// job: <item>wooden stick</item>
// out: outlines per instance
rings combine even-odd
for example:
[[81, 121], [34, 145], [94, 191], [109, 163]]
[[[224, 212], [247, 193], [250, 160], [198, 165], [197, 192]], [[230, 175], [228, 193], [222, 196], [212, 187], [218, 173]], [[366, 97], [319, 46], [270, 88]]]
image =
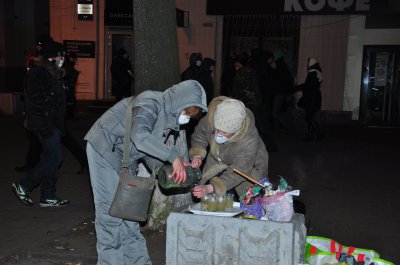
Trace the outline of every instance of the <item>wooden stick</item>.
[[245, 174], [239, 170], [237, 169], [233, 169], [234, 172], [249, 180], [254, 183], [264, 188], [265, 188], [265, 186], [259, 182], [249, 176]]

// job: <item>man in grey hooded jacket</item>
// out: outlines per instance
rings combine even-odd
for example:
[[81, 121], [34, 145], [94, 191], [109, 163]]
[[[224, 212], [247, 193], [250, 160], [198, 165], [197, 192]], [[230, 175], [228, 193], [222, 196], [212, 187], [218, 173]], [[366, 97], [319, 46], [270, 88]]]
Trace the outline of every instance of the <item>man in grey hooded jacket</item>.
[[[85, 137], [87, 141], [87, 152], [96, 213], [96, 220], [95, 224], [97, 240], [98, 264], [108, 264], [112, 265], [127, 264], [151, 264], [144, 237], [140, 233], [139, 223], [113, 217], [108, 214], [117, 189], [123, 152], [123, 138], [125, 131], [125, 116], [131, 97], [120, 101], [99, 118], [89, 131]], [[184, 166], [189, 164], [181, 158], [175, 145], [167, 145], [172, 141], [167, 141], [170, 136], [177, 137], [180, 125], [188, 123], [191, 118], [197, 116], [202, 111], [207, 111], [206, 98], [204, 90], [198, 82], [193, 80], [187, 80], [171, 87], [163, 92], [155, 91], [145, 91], [134, 98], [132, 121], [130, 160], [129, 171], [136, 174], [139, 160], [144, 162], [150, 170], [165, 162], [170, 162], [173, 166], [173, 172], [170, 176], [175, 178], [176, 183], [184, 182], [186, 178]]]

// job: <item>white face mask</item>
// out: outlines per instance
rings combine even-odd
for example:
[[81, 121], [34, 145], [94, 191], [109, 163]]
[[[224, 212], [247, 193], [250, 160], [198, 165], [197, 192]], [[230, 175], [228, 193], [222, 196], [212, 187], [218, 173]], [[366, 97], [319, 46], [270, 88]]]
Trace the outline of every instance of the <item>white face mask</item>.
[[198, 59], [195, 63], [196, 66], [199, 67], [201, 66], [202, 62], [199, 60]]
[[56, 65], [60, 68], [63, 66], [64, 60], [56, 60]]
[[190, 116], [183, 114], [181, 114], [178, 119], [178, 124], [182, 125], [185, 124], [189, 123], [190, 119]]
[[217, 132], [214, 136], [215, 141], [219, 144], [222, 144], [230, 140], [231, 139], [218, 133]]
[[50, 58], [48, 59], [49, 61], [54, 63], [58, 68], [61, 68], [63, 65], [64, 61], [64, 57], [57, 57], [53, 58]]

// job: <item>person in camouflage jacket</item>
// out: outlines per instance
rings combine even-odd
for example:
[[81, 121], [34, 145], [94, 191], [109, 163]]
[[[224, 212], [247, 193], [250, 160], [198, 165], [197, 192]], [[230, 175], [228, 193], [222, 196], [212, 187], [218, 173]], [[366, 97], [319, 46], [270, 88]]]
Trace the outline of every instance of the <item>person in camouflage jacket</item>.
[[243, 53], [236, 57], [235, 61], [235, 65], [236, 73], [233, 80], [232, 91], [232, 97], [241, 101], [255, 114], [262, 105], [262, 97], [259, 85], [259, 81], [256, 73], [251, 67], [248, 63], [247, 54]]

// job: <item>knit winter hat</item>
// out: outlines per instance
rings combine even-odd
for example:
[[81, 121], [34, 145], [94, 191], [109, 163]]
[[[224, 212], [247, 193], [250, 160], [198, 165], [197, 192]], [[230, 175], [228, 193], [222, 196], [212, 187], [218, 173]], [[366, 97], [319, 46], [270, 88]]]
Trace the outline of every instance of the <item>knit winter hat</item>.
[[315, 65], [315, 64], [319, 62], [314, 58], [310, 57], [308, 60], [308, 67]]
[[234, 133], [238, 131], [241, 127], [246, 116], [246, 112], [244, 104], [241, 101], [233, 99], [226, 99], [220, 103], [216, 108], [214, 115], [214, 127], [217, 129], [227, 133]]
[[61, 43], [55, 42], [54, 41], [52, 42], [46, 43], [43, 47], [42, 53], [41, 53], [44, 57], [49, 58], [53, 58], [59, 56], [65, 56], [66, 51], [64, 47]]

